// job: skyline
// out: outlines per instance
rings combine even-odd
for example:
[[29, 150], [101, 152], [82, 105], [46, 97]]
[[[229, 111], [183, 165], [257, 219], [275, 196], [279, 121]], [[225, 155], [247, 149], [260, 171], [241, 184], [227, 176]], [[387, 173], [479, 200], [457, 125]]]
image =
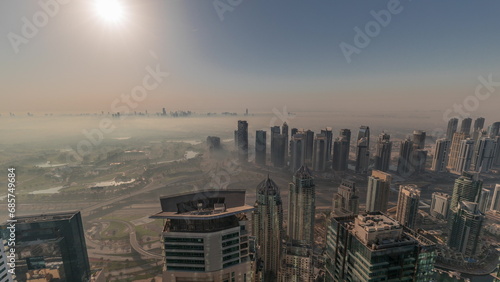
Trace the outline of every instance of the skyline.
[[[257, 111], [267, 111], [274, 106], [282, 106], [284, 99], [290, 111], [351, 109], [361, 111], [377, 108], [381, 110], [399, 109], [403, 111], [418, 108], [443, 112], [474, 94], [481, 77], [492, 75], [492, 82], [500, 81], [497, 56], [494, 52], [500, 44], [492, 35], [497, 22], [494, 12], [500, 4], [490, 0], [479, 8], [468, 2], [450, 5], [451, 1], [436, 3], [400, 1], [398, 11], [359, 54], [353, 54], [349, 64], [339, 46], [343, 42], [353, 45], [357, 27], [362, 29], [375, 18], [371, 12], [378, 13], [396, 1], [369, 3], [365, 1], [351, 1], [340, 4], [336, 3], [290, 1], [285, 5], [260, 1], [242, 1], [224, 13], [222, 21], [213, 2], [153, 1], [143, 3], [121, 0], [124, 9], [123, 22], [111, 24], [98, 17], [91, 1], [59, 4], [57, 13], [26, 43], [19, 44], [17, 55], [9, 37], [10, 32], [22, 36], [23, 16], [31, 22], [34, 14], [43, 10], [38, 2], [2, 4], [4, 13], [0, 26], [0, 33], [6, 37], [1, 43], [0, 59], [7, 67], [2, 69], [0, 92], [4, 98], [0, 112], [111, 112], [113, 101], [140, 85], [149, 66], [170, 74], [137, 105], [137, 111], [152, 110], [155, 105], [164, 105], [168, 108], [201, 111], [233, 110], [242, 104]], [[493, 115], [498, 98], [492, 95], [486, 103], [481, 102], [478, 109], [484, 116]], [[48, 0], [39, 3], [56, 3]]]

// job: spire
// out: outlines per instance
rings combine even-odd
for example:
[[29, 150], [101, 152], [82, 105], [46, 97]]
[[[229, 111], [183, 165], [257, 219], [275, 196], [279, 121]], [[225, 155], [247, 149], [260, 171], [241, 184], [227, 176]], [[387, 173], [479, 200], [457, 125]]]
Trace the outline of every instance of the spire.
[[257, 192], [261, 194], [269, 194], [273, 195], [277, 193], [279, 193], [279, 188], [275, 182], [271, 179], [270, 178], [269, 174], [268, 174], [266, 179], [261, 182], [257, 187]]
[[312, 177], [312, 174], [310, 170], [307, 166], [302, 165], [296, 172], [295, 175], [297, 177], [304, 178], [308, 178]]

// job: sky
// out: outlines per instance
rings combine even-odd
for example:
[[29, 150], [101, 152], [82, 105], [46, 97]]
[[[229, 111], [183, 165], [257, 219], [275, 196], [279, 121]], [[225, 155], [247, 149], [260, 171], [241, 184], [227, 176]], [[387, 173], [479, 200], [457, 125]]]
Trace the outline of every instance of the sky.
[[[498, 34], [500, 1], [391, 1], [347, 0], [340, 1], [309, 0], [266, 1], [262, 0], [153, 0], [147, 1], [115, 0], [123, 9], [121, 20], [114, 22], [107, 20], [97, 10], [95, 1], [55, 0], [34, 1], [0, 1], [0, 85], [0, 113], [45, 113], [112, 112], [138, 87], [143, 86], [145, 78], [150, 76], [153, 69], [165, 76], [140, 99], [131, 102], [129, 109], [154, 112], [164, 107], [168, 110], [217, 111], [243, 111], [246, 107], [252, 112], [270, 112], [273, 107], [281, 108], [285, 106], [292, 111], [445, 111], [455, 104], [461, 104], [473, 94], [480, 82], [477, 78], [492, 75], [494, 81], [500, 81], [500, 38]], [[495, 89], [487, 100], [482, 100], [472, 116], [498, 117], [499, 91]], [[366, 26], [378, 26], [364, 46], [355, 43], [356, 28], [366, 33]], [[349, 63], [340, 46], [345, 43], [359, 51], [351, 54]], [[392, 15], [382, 24], [373, 24], [375, 14]], [[23, 17], [38, 29], [25, 37], [26, 24]], [[43, 19], [43, 5], [47, 5], [52, 14]]]

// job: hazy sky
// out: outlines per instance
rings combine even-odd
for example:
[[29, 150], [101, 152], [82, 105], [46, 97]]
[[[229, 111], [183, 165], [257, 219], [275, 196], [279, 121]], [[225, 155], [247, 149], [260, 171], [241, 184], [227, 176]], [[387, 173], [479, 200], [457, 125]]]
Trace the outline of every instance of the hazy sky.
[[[400, 1], [399, 10], [359, 54], [353, 54], [349, 64], [339, 46], [343, 41], [354, 46], [355, 26], [365, 30], [365, 25], [374, 19], [371, 11], [387, 10], [389, 1], [321, 0], [289, 0], [283, 1], [243, 0], [220, 18], [212, 0], [145, 1], [117, 0], [125, 8], [122, 20], [113, 24], [99, 16], [94, 1], [72, 1], [60, 7], [37, 32], [18, 46], [17, 55], [12, 44], [12, 34], [23, 37], [23, 16], [33, 23], [33, 15], [42, 10], [38, 1], [0, 1], [0, 57], [1, 71], [0, 76], [1, 114], [8, 112], [112, 112], [112, 104], [122, 93], [129, 94], [134, 87], [141, 85], [149, 66], [171, 74], [158, 87], [148, 92], [146, 99], [138, 103], [136, 110], [160, 111], [162, 107], [173, 110], [216, 111], [222, 110], [241, 111], [246, 107], [253, 111], [269, 111], [273, 108], [287, 106], [289, 110], [402, 110], [434, 110], [443, 111], [473, 94], [481, 76], [492, 74], [495, 81], [500, 81], [499, 1]], [[476, 115], [493, 116], [498, 111], [500, 87], [486, 102], [482, 101]], [[227, 5], [238, 1], [219, 0]], [[40, 4], [57, 1], [41, 0]]]

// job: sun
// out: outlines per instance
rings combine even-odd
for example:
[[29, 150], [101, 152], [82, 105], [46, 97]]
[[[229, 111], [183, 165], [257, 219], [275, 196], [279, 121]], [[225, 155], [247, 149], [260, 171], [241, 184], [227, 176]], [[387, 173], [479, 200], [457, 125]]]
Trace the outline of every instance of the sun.
[[124, 15], [124, 9], [122, 3], [118, 0], [95, 0], [95, 7], [98, 14], [104, 21], [111, 23], [117, 24], [123, 21]]

